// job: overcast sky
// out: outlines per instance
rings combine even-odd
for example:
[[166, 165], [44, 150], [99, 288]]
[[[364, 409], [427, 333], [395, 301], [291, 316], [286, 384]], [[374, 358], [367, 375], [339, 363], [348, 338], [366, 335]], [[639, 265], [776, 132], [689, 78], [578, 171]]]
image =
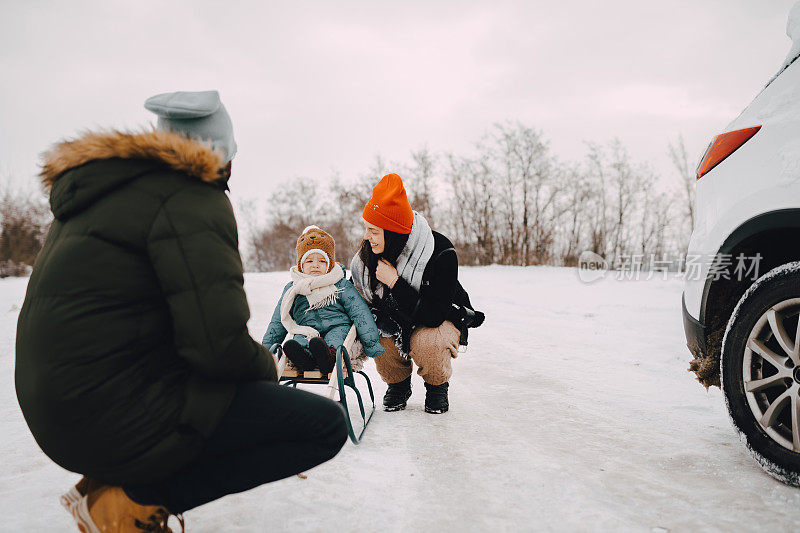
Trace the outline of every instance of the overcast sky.
[[542, 131], [559, 158], [577, 160], [585, 154], [584, 141], [606, 142], [618, 136], [638, 161], [650, 161], [665, 181], [677, 179], [666, 157], [667, 143], [682, 134], [692, 158], [698, 157], [712, 137], [734, 119], [777, 70], [792, 44], [785, 35], [786, 17], [794, 0], [575, 0], [511, 2], [498, 1], [306, 2], [24, 1], [0, 0], [0, 170], [32, 180], [40, 153], [51, 143], [85, 129], [107, 127], [137, 129], [154, 121], [141, 104], [150, 95], [167, 91], [218, 89], [232, 117], [239, 148], [231, 184], [235, 202], [245, 198], [265, 199], [279, 182], [302, 175], [326, 179], [337, 169], [345, 180], [367, 171], [377, 152], [390, 161], [407, 161], [409, 152], [425, 144], [433, 151], [466, 154], [492, 123], [515, 119]]

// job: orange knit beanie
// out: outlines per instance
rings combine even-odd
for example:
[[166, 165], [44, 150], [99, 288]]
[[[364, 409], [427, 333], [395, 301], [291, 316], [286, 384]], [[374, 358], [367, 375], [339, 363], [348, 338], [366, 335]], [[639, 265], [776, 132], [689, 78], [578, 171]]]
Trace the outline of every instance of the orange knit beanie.
[[393, 173], [385, 175], [374, 187], [372, 196], [365, 206], [362, 216], [368, 222], [380, 228], [402, 234], [409, 234], [412, 228], [414, 215], [406, 194], [402, 181], [399, 175]]

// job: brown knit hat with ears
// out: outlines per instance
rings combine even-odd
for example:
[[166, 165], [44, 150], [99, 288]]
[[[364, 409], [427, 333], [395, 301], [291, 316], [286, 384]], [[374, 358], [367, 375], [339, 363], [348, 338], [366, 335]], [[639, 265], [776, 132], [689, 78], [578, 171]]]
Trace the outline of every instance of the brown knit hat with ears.
[[312, 225], [305, 228], [297, 241], [296, 249], [297, 255], [297, 268], [302, 273], [302, 263], [308, 255], [314, 252], [320, 253], [326, 257], [328, 264], [327, 272], [330, 272], [335, 263], [335, 243], [333, 238], [327, 233], [316, 226]]

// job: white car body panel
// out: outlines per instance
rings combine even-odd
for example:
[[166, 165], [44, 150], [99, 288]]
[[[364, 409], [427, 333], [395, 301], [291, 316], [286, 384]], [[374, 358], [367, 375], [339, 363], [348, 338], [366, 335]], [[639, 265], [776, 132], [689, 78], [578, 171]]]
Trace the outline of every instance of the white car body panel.
[[688, 248], [688, 257], [701, 257], [699, 275], [687, 275], [684, 287], [684, 298], [687, 311], [694, 318], [699, 320], [704, 289], [712, 257], [718, 252], [725, 241], [738, 227], [753, 217], [773, 211], [790, 208], [800, 208], [800, 60], [793, 63], [763, 90], [743, 112], [726, 128], [725, 132], [761, 125], [761, 129], [741, 147], [696, 182], [695, 226]]

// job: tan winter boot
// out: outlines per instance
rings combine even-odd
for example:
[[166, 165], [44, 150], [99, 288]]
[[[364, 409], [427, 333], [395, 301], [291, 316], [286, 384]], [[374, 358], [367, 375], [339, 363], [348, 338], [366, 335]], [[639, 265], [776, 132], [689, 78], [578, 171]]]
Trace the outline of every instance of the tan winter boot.
[[[78, 524], [80, 530], [82, 526], [78, 507], [82, 499], [99, 489], [106, 486], [102, 482], [83, 476], [79, 482], [65, 493], [60, 496], [60, 502], [67, 512], [71, 514]], [[84, 529], [87, 527], [83, 525]]]
[[81, 497], [85, 496], [104, 486], [105, 486], [102, 482], [83, 476], [78, 483], [72, 487], [65, 493], [61, 495], [60, 500], [61, 504], [69, 511], [70, 507], [78, 503]]
[[[167, 524], [170, 514], [165, 507], [157, 505], [140, 505], [128, 498], [121, 487], [105, 487], [91, 494], [82, 500], [89, 515], [88, 527], [85, 531], [79, 527], [83, 533], [122, 533], [146, 531], [156, 533], [173, 533]], [[183, 520], [180, 516], [178, 518], [183, 532], [184, 527]]]

